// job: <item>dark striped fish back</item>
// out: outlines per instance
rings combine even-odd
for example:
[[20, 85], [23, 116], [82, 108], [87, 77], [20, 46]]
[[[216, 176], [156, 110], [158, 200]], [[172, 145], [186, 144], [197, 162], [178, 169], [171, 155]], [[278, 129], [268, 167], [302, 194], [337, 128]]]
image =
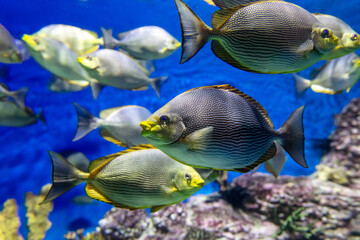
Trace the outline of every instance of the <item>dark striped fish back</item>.
[[[275, 73], [278, 72], [293, 72], [311, 65], [320, 59], [313, 56], [305, 56], [296, 52], [301, 45], [311, 38], [312, 28], [320, 23], [307, 11], [296, 5], [287, 2], [279, 1], [265, 1], [228, 9], [221, 9], [214, 13], [212, 24], [215, 29], [212, 38], [220, 44], [212, 44], [212, 49], [216, 55], [228, 63], [246, 71]], [[236, 65], [233, 60], [238, 62]]]
[[217, 169], [227, 169], [242, 168], [253, 164], [263, 156], [274, 143], [274, 141], [278, 136], [269, 119], [266, 110], [257, 102], [247, 95], [236, 89], [228, 85], [222, 85], [191, 90], [171, 100], [166, 107], [168, 113], [176, 113], [180, 115], [186, 127], [186, 132], [184, 138], [195, 131], [208, 127], [213, 127], [210, 144], [204, 150], [191, 150], [191, 152], [207, 162], [209, 167]]

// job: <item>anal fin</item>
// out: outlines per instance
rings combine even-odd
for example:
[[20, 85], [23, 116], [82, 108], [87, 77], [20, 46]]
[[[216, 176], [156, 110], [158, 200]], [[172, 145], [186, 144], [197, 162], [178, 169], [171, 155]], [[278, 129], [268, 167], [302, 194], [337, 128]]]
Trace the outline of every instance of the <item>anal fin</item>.
[[233, 170], [243, 173], [244, 173], [248, 172], [264, 162], [272, 158], [276, 153], [276, 147], [275, 142], [260, 158], [253, 163], [249, 165], [242, 168], [239, 168]]
[[169, 205], [161, 205], [159, 206], [155, 206], [151, 207], [151, 208], [150, 212], [152, 213], [156, 212], [165, 207]]
[[101, 127], [100, 132], [101, 137], [108, 141], [109, 141], [119, 146], [124, 147], [128, 147], [127, 144], [124, 143], [118, 140], [114, 137], [112, 136], [110, 132], [103, 128], [102, 129]]

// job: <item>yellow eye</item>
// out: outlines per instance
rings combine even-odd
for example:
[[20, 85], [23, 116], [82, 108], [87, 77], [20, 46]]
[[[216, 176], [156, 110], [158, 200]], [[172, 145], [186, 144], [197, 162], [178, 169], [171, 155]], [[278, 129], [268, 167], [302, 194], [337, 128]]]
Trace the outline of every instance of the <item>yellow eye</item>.
[[351, 38], [351, 40], [355, 41], [356, 40], [358, 39], [358, 35], [357, 34], [353, 34]]
[[92, 57], [88, 56], [86, 56], [86, 59], [90, 61], [92, 61]]

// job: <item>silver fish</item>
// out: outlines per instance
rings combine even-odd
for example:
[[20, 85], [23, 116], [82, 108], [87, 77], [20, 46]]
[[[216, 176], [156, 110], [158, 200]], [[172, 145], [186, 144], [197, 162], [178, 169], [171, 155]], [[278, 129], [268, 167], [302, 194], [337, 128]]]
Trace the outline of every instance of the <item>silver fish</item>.
[[66, 79], [61, 78], [56, 76], [53, 76], [49, 81], [47, 86], [50, 91], [58, 92], [60, 93], [73, 92], [80, 91], [89, 86], [89, 82], [84, 80], [85, 81], [77, 80], [79, 81], [74, 81]]
[[25, 102], [24, 104], [25, 98], [28, 92], [28, 88], [26, 87], [24, 87], [15, 91], [9, 91], [8, 87], [3, 83], [0, 83], [0, 99], [7, 97], [11, 99], [21, 108], [25, 109]]
[[103, 138], [116, 144], [125, 147], [130, 147], [148, 143], [147, 139], [141, 135], [142, 128], [139, 126], [140, 122], [146, 120], [152, 113], [144, 107], [131, 105], [107, 109], [100, 112], [100, 119], [94, 116], [84, 108], [77, 103], [73, 103], [77, 113], [78, 121], [76, 134], [73, 141], [77, 141], [95, 129], [100, 128], [100, 133]]
[[194, 167], [210, 168], [220, 170], [233, 170], [241, 172], [247, 172], [262, 163], [272, 158], [277, 151], [275, 141], [279, 141], [281, 145], [300, 166], [307, 167], [304, 155], [304, 139], [302, 119], [303, 113], [303, 107], [297, 108], [280, 129], [274, 130], [266, 110], [254, 99], [229, 85], [220, 85], [192, 89], [176, 97], [150, 116], [147, 120], [140, 123], [143, 128], [142, 134], [148, 139], [150, 143], [178, 161]]
[[144, 26], [122, 33], [118, 34], [119, 41], [113, 38], [111, 32], [102, 29], [104, 38], [105, 46], [110, 45], [110, 49], [116, 46], [125, 51], [131, 56], [137, 59], [147, 60], [164, 58], [170, 55], [179, 48], [181, 44], [163, 28], [156, 26]]
[[39, 120], [45, 124], [45, 122], [42, 111], [36, 115], [33, 111], [33, 110], [27, 107], [25, 109], [20, 107], [15, 103], [11, 101], [0, 101], [0, 126], [19, 127], [34, 124]]
[[0, 24], [0, 62], [5, 63], [18, 63], [22, 62], [22, 57], [20, 52], [16, 45], [15, 40], [11, 34], [9, 32], [4, 26]]
[[307, 89], [311, 88], [315, 92], [329, 94], [337, 94], [341, 93], [346, 90], [348, 92], [353, 85], [357, 82], [360, 76], [360, 60], [359, 56], [354, 53], [347, 54], [348, 55], [328, 61], [325, 65], [321, 67], [317, 73], [312, 81], [304, 78], [297, 74], [293, 74], [295, 80], [297, 96], [299, 97], [303, 95]]
[[149, 72], [133, 59], [123, 53], [110, 49], [102, 49], [77, 58], [81, 65], [89, 74], [93, 78], [103, 85], [112, 86], [120, 89], [141, 90], [147, 89], [150, 83], [159, 97], [160, 94], [160, 87], [167, 78], [168, 77], [148, 78]]

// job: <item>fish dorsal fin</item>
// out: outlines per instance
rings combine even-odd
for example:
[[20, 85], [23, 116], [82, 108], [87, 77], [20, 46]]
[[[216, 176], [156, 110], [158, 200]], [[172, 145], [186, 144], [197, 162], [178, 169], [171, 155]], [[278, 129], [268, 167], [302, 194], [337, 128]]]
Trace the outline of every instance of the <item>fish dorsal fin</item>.
[[243, 98], [249, 102], [257, 109], [270, 125], [272, 128], [274, 127], [270, 119], [266, 110], [261, 104], [251, 97], [250, 96], [235, 88], [230, 85], [226, 84], [222, 85], [218, 85], [201, 87], [193, 89], [192, 90], [198, 89], [201, 88], [210, 88], [219, 89], [233, 93]]
[[111, 161], [115, 158], [123, 154], [121, 153], [123, 152], [119, 152], [117, 153], [111, 154], [94, 160], [90, 162], [88, 170], [91, 176], [96, 176], [98, 172], [102, 169]]
[[96, 32], [88, 30], [84, 30], [91, 35], [96, 39], [98, 38], [98, 34]]
[[215, 29], [219, 29], [231, 16], [241, 8], [241, 6], [237, 6], [237, 7], [225, 9], [221, 9], [214, 12], [212, 18], [211, 23], [213, 28]]
[[100, 113], [100, 117], [101, 119], [105, 119], [110, 116], [113, 112], [117, 111], [123, 107], [113, 107], [115, 108], [111, 108], [103, 110]]
[[118, 203], [115, 202], [105, 196], [100, 192], [93, 186], [89, 183], [87, 183], [85, 189], [88, 196], [93, 199], [107, 203], [112, 205], [118, 208], [123, 208], [131, 210], [135, 210], [140, 208], [138, 208], [129, 206]]
[[124, 143], [120, 141], [113, 137], [109, 131], [104, 128], [102, 128], [101, 127], [100, 132], [101, 137], [102, 137], [106, 140], [111, 142], [119, 146], [123, 147], [127, 147], [127, 144]]

